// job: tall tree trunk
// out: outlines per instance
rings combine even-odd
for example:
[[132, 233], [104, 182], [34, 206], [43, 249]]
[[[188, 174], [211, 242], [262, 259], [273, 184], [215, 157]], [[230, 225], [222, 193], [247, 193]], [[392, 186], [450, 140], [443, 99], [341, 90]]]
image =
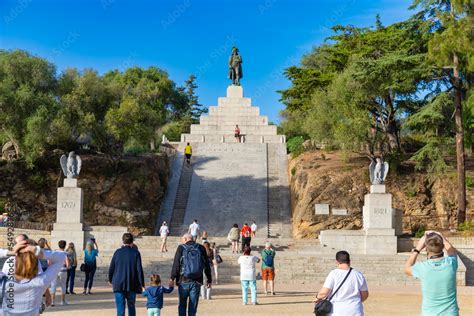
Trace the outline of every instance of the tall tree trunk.
[[399, 138], [398, 127], [395, 116], [395, 112], [391, 96], [388, 96], [385, 98], [386, 102], [388, 115], [387, 116], [386, 127], [385, 131], [388, 142], [390, 152], [401, 152], [401, 146]]
[[455, 139], [456, 139], [457, 172], [457, 220], [458, 224], [463, 223], [466, 219], [466, 190], [465, 167], [464, 137], [464, 130], [462, 116], [462, 90], [461, 92], [462, 85], [461, 80], [459, 75], [458, 64], [459, 63], [457, 54], [454, 52], [453, 63], [453, 73], [454, 101], [455, 110], [454, 115], [455, 119], [456, 133]]

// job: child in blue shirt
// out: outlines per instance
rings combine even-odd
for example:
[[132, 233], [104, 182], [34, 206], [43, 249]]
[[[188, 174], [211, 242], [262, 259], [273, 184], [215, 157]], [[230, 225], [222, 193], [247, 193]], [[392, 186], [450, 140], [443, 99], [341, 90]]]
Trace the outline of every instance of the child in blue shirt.
[[151, 286], [146, 288], [142, 295], [147, 298], [147, 302], [146, 306], [147, 308], [148, 316], [160, 316], [160, 312], [163, 307], [163, 293], [171, 293], [173, 290], [173, 286], [168, 289], [161, 286], [161, 279], [159, 275], [153, 274], [151, 277]]

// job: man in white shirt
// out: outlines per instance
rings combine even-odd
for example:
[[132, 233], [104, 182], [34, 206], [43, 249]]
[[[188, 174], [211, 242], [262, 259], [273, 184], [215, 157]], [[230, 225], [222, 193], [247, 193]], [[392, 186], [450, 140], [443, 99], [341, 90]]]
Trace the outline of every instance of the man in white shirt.
[[252, 237], [255, 237], [256, 236], [257, 226], [256, 222], [254, 221], [253, 220], [251, 227]]
[[200, 237], [200, 226], [197, 221], [198, 220], [194, 219], [192, 224], [189, 226], [188, 233], [193, 237], [193, 241], [196, 241], [198, 237], [199, 235]]
[[369, 294], [367, 284], [363, 274], [350, 267], [350, 256], [348, 252], [344, 251], [339, 251], [336, 255], [336, 261], [338, 268], [331, 271], [327, 277], [322, 289], [317, 294], [315, 302], [328, 298], [333, 305], [333, 311], [332, 316], [344, 316], [348, 315], [355, 316], [364, 316], [362, 303], [368, 298]]

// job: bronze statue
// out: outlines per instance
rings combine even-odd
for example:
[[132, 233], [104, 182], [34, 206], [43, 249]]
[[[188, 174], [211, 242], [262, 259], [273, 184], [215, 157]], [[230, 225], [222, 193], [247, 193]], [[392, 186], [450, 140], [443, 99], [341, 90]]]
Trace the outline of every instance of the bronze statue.
[[239, 54], [239, 52], [238, 48], [234, 47], [232, 49], [232, 54], [229, 59], [229, 79], [231, 79], [233, 85], [240, 85], [240, 80], [243, 76], [242, 67], [242, 58]]

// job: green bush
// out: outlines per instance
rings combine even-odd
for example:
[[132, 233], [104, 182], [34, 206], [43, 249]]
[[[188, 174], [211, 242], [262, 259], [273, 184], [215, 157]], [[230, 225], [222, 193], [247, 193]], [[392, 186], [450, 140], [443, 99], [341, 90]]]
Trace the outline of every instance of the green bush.
[[460, 231], [473, 231], [474, 233], [474, 219], [470, 221], [466, 221], [463, 223], [459, 224], [458, 229]]
[[180, 141], [181, 137], [181, 134], [186, 132], [186, 126], [185, 126], [180, 122], [172, 122], [167, 124], [163, 127], [162, 132], [166, 136], [169, 141]]
[[293, 177], [296, 173], [296, 169], [294, 166], [291, 170], [291, 174]]
[[469, 188], [474, 188], [474, 178], [468, 177], [466, 177], [466, 187]]
[[46, 176], [38, 172], [37, 172], [33, 174], [32, 174], [30, 178], [31, 182], [36, 186], [43, 186], [47, 181]]
[[291, 153], [293, 158], [297, 157], [298, 156], [302, 153], [304, 152], [304, 148], [303, 144], [304, 142], [304, 138], [301, 136], [295, 136], [297, 137], [293, 137], [288, 140], [287, 145], [288, 152]]
[[426, 226], [423, 224], [415, 224], [411, 227], [411, 231], [412, 235], [414, 235], [415, 238], [420, 238], [424, 235], [426, 230]]

